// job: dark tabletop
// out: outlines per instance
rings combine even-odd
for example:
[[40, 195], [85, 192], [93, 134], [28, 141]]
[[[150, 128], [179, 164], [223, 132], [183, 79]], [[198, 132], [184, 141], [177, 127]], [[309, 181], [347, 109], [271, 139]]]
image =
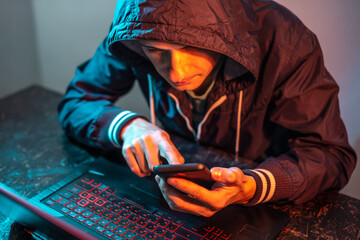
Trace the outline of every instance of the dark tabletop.
[[[0, 181], [27, 197], [32, 197], [63, 178], [75, 168], [84, 167], [95, 161], [99, 152], [75, 144], [66, 137], [59, 125], [57, 118], [57, 105], [61, 98], [61, 94], [36, 86], [32, 86], [0, 100]], [[286, 212], [290, 215], [291, 220], [279, 235], [277, 239], [360, 239], [360, 200], [332, 191], [320, 195], [308, 203], [300, 205], [284, 204], [271, 204], [270, 206]], [[218, 150], [206, 148], [185, 140], [176, 136], [172, 136], [173, 141], [185, 158], [200, 161], [204, 159], [212, 159], [210, 166], [228, 166], [251, 167], [251, 162], [244, 160], [237, 162], [232, 161], [232, 157]], [[0, 213], [0, 239], [7, 239], [9, 234], [12, 221]], [[120, 153], [116, 152], [107, 155], [114, 157], [120, 157]]]

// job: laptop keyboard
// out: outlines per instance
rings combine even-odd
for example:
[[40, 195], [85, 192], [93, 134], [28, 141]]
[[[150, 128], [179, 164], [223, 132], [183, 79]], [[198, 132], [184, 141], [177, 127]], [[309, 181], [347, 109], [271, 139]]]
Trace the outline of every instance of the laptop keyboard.
[[52, 208], [77, 221], [87, 227], [110, 239], [117, 240], [140, 240], [140, 239], [153, 240], [226, 240], [230, 238], [230, 234], [215, 226], [203, 226], [199, 228], [193, 228], [184, 223], [180, 220], [161, 211], [151, 212], [134, 203], [114, 195], [115, 191], [108, 186], [95, 181], [95, 180], [84, 177], [68, 185], [59, 191], [49, 196], [41, 201]]

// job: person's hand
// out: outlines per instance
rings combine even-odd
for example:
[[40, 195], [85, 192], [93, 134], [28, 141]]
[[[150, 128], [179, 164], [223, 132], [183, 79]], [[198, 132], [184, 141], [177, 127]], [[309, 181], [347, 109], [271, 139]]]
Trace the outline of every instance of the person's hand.
[[254, 178], [250, 176], [244, 175], [242, 171], [238, 168], [224, 168], [216, 167], [211, 169], [211, 176], [216, 182], [210, 190], [196, 184], [186, 179], [180, 178], [168, 178], [166, 182], [158, 176], [154, 176], [159, 185], [161, 191], [170, 208], [174, 210], [193, 214], [207, 217], [211, 216], [228, 205], [233, 204], [245, 204], [254, 196], [256, 189], [256, 183]]
[[123, 142], [122, 149], [122, 153], [130, 169], [136, 174], [141, 177], [148, 176], [155, 166], [160, 164], [159, 156], [161, 156], [167, 160], [169, 164], [180, 164], [184, 163], [184, 159], [171, 141], [169, 136], [165, 131], [145, 120], [141, 118], [136, 118], [124, 127], [120, 133], [120, 137]]

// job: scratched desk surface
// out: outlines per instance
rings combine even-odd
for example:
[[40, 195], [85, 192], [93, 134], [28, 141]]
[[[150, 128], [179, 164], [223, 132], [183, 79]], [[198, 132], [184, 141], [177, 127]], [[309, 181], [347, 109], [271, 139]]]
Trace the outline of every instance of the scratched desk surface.
[[[96, 160], [95, 156], [67, 139], [59, 125], [57, 118], [57, 105], [62, 95], [45, 89], [41, 87], [34, 86], [4, 98], [0, 100], [0, 181], [27, 197], [32, 197], [53, 184], [59, 181], [75, 168], [85, 167]], [[291, 220], [279, 235], [277, 239], [360, 239], [360, 200], [355, 199], [336, 192], [328, 192], [317, 197], [308, 203], [300, 205], [284, 204], [272, 204], [271, 206], [285, 212], [289, 213]], [[173, 135], [172, 140], [187, 161], [194, 161], [201, 162], [205, 159], [211, 159], [210, 166], [229, 166], [252, 167], [252, 163], [242, 159], [239, 163], [232, 161], [232, 157], [216, 150], [202, 147]], [[0, 239], [8, 239], [12, 221], [0, 213]], [[121, 153], [112, 153], [116, 155]]]

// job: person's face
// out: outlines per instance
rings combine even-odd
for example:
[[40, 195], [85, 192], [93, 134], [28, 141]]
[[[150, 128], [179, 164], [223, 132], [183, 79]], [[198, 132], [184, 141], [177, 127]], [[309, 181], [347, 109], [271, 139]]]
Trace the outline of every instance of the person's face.
[[196, 90], [205, 80], [219, 61], [221, 54], [210, 51], [179, 44], [145, 40], [143, 41], [139, 41], [144, 51], [158, 72], [170, 85], [179, 90]]

